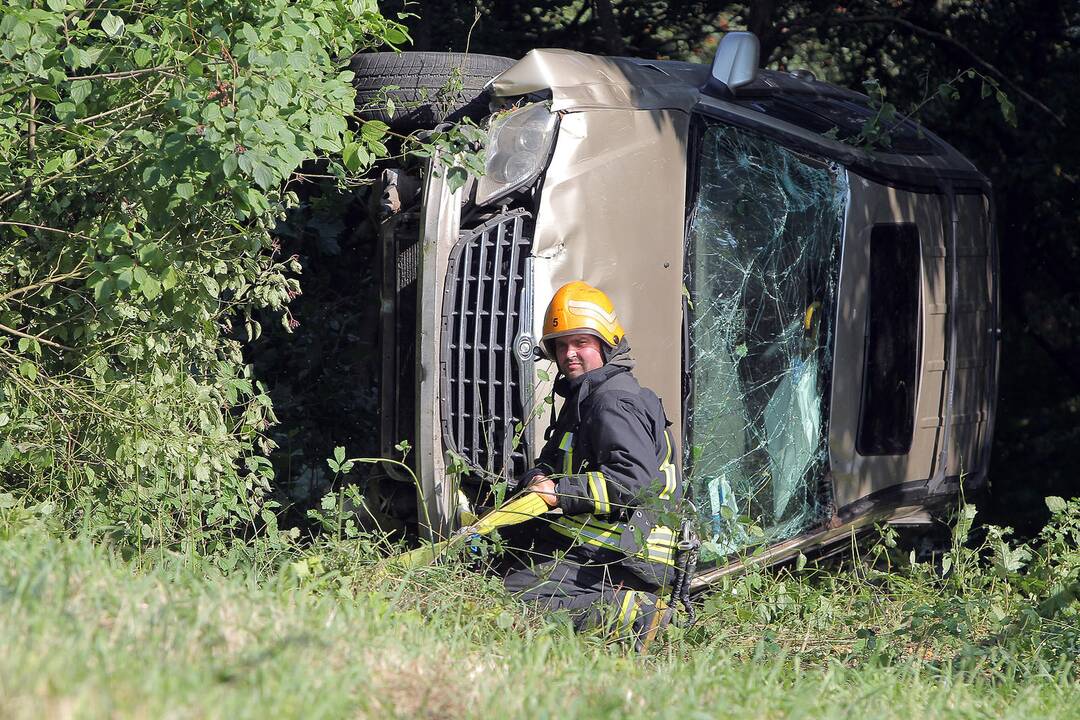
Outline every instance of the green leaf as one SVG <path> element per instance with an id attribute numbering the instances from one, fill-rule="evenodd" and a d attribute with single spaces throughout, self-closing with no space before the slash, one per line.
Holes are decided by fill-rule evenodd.
<path id="1" fill-rule="evenodd" d="M 451 192 L 455 192 L 459 189 L 464 186 L 468 178 L 468 174 L 464 168 L 460 167 L 450 167 L 446 174 L 447 183 Z"/>
<path id="2" fill-rule="evenodd" d="M 35 381 L 38 375 L 38 370 L 35 364 L 29 361 L 23 361 L 19 367 L 19 374 L 32 382 Z"/>
<path id="3" fill-rule="evenodd" d="M 164 290 L 169 290 L 175 287 L 178 281 L 177 275 L 174 267 L 170 266 L 161 274 L 161 285 Z"/>
<path id="4" fill-rule="evenodd" d="M 395 28 L 388 28 L 384 33 L 383 38 L 387 44 L 394 45 L 400 45 L 406 43 L 408 40 L 408 36 L 400 30 Z"/>
<path id="5" fill-rule="evenodd" d="M 999 90 L 996 94 L 996 98 L 998 101 L 1002 115 L 1008 125 L 1016 128 L 1017 122 L 1015 108 L 1012 102 L 1004 92 Z"/>
<path id="6" fill-rule="evenodd" d="M 40 74 L 43 67 L 43 58 L 38 52 L 29 52 L 24 55 L 23 60 L 26 69 L 29 74 L 34 75 Z"/>
<path id="7" fill-rule="evenodd" d="M 141 68 L 148 67 L 151 63 L 153 58 L 151 52 L 145 48 L 140 48 L 135 51 L 134 56 L 135 63 Z"/>
<path id="8" fill-rule="evenodd" d="M 381 121 L 375 120 L 364 122 L 361 128 L 361 135 L 363 139 L 370 142 L 379 140 L 385 136 L 389 128 L 387 124 Z"/>
<path id="9" fill-rule="evenodd" d="M 160 282 L 152 276 L 148 276 L 139 284 L 139 289 L 146 298 L 146 299 L 151 301 L 155 299 L 160 295 L 162 287 Z"/>
<path id="10" fill-rule="evenodd" d="M 62 12 L 66 9 L 67 5 L 66 0 L 47 0 L 47 6 L 53 11 L 58 13 Z"/>
<path id="11" fill-rule="evenodd" d="M 63 102 L 55 105 L 54 107 L 58 120 L 64 123 L 68 122 L 74 118 L 76 113 L 76 105 L 70 102 Z"/>
<path id="12" fill-rule="evenodd" d="M 36 85 L 32 87 L 32 94 L 37 98 L 53 102 L 60 102 L 60 96 L 56 89 L 47 85 Z"/>
<path id="13" fill-rule="evenodd" d="M 120 36 L 124 31 L 124 23 L 123 19 L 109 12 L 102 21 L 101 26 L 103 31 L 110 37 L 115 38 Z"/>
<path id="14" fill-rule="evenodd" d="M 1063 498 L 1056 496 L 1047 496 L 1044 501 L 1047 507 L 1051 513 L 1055 515 L 1064 513 L 1067 508 L 1067 503 Z"/>
<path id="15" fill-rule="evenodd" d="M 253 174 L 256 184 L 264 190 L 268 191 L 271 190 L 274 184 L 274 175 L 269 167 L 262 163 L 255 163 L 253 166 Z"/>
<path id="16" fill-rule="evenodd" d="M 113 280 L 110 278 L 102 278 L 92 285 L 95 302 L 101 304 L 110 297 L 115 287 Z"/>
<path id="17" fill-rule="evenodd" d="M 353 142 L 346 144 L 343 150 L 342 159 L 343 163 L 348 170 L 355 173 L 367 166 L 370 162 L 370 156 L 366 149 L 358 143 Z"/>
<path id="18" fill-rule="evenodd" d="M 194 188 L 192 184 L 187 182 L 183 183 L 179 183 L 176 187 L 176 195 L 183 199 L 188 200 L 192 199 L 194 195 Z"/>
<path id="19" fill-rule="evenodd" d="M 346 453 L 344 446 L 336 446 L 333 452 L 334 458 L 338 463 L 342 463 L 345 459 Z"/>

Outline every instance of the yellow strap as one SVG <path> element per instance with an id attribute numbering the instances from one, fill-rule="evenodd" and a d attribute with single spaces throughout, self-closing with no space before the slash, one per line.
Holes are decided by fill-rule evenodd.
<path id="1" fill-rule="evenodd" d="M 598 515 L 605 515 L 611 513 L 611 506 L 608 494 L 607 482 L 602 473 L 595 471 L 587 472 L 588 488 L 594 504 L 594 513 Z"/>
<path id="2" fill-rule="evenodd" d="M 485 535 L 498 528 L 520 523 L 528 519 L 538 516 L 550 510 L 547 504 L 536 492 L 530 492 L 516 498 L 487 514 L 476 523 L 475 528 L 478 534 Z"/>
<path id="3" fill-rule="evenodd" d="M 513 499 L 479 519 L 473 527 L 477 534 L 486 535 L 501 527 L 511 526 L 541 515 L 549 510 L 547 503 L 533 491 Z M 435 562 L 441 554 L 450 548 L 459 538 L 455 537 L 429 545 L 425 545 L 393 558 L 388 558 L 388 562 L 407 568 L 423 566 Z"/>

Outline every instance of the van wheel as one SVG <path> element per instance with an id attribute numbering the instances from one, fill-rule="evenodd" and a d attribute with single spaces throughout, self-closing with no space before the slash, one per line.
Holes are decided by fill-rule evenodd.
<path id="1" fill-rule="evenodd" d="M 348 65 L 355 75 L 357 113 L 363 120 L 382 120 L 397 132 L 407 132 L 418 129 L 430 129 L 445 121 L 455 122 L 467 117 L 476 120 L 488 115 L 488 94 L 483 90 L 488 81 L 515 63 L 513 59 L 491 55 L 437 52 L 381 52 L 355 54 Z M 393 100 L 394 112 L 388 112 L 385 99 Z"/>

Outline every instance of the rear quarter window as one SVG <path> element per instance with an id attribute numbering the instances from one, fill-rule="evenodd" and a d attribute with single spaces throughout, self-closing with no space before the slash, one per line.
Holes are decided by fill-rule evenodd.
<path id="1" fill-rule="evenodd" d="M 919 316 L 920 256 L 918 228 L 913 224 L 889 224 L 872 227 L 870 240 L 869 303 L 864 341 L 864 364 L 861 406 L 856 449 L 861 456 L 906 454 L 911 448 L 914 427 L 919 355 Z"/>

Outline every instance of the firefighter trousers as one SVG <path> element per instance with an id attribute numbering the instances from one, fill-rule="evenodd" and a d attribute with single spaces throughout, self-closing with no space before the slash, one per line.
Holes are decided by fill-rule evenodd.
<path id="1" fill-rule="evenodd" d="M 598 629 L 617 639 L 630 641 L 639 652 L 644 652 L 657 633 L 671 618 L 665 601 L 658 599 L 656 586 L 651 586 L 617 563 L 574 548 L 563 554 L 532 556 L 533 560 L 523 560 L 518 554 L 502 569 L 505 588 L 520 599 L 554 611 L 567 611 L 577 631 Z"/>

